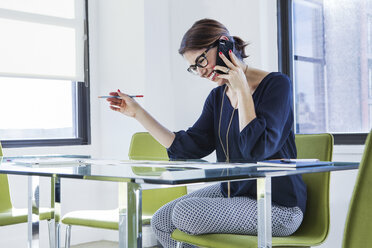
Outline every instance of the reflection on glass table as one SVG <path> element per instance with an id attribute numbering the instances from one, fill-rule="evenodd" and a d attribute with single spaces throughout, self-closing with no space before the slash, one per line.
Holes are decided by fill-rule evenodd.
<path id="1" fill-rule="evenodd" d="M 0 168 L 0 174 L 8 174 L 38 176 L 45 176 L 53 178 L 67 178 L 117 181 L 119 185 L 119 205 L 124 204 L 127 210 L 125 223 L 118 223 L 126 226 L 126 239 L 124 243 L 121 247 L 141 247 L 142 242 L 141 229 L 142 223 L 141 208 L 141 185 L 145 184 L 160 185 L 180 185 L 204 182 L 216 182 L 238 180 L 252 180 L 257 179 L 257 195 L 261 197 L 260 200 L 268 201 L 271 205 L 271 178 L 280 176 L 342 170 L 357 169 L 358 163 L 335 162 L 328 165 L 304 167 L 288 170 L 258 170 L 259 165 L 250 163 L 215 163 L 192 161 L 159 161 L 155 162 L 145 161 L 129 161 L 77 158 L 78 160 L 72 164 L 69 157 L 65 165 L 61 160 L 61 165 L 52 165 L 42 166 L 39 164 L 18 164 L 14 162 L 17 158 L 4 158 Z M 260 214 L 270 216 L 269 212 L 265 211 Z M 268 217 L 259 216 L 259 219 L 264 219 Z M 36 158 L 30 158 L 31 161 Z"/>

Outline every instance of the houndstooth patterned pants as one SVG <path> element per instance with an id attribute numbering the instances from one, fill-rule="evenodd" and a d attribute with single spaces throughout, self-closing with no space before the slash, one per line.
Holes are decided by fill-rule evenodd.
<path id="1" fill-rule="evenodd" d="M 167 248 L 172 248 L 176 247 L 176 241 L 172 239 L 170 235 L 176 228 L 186 233 L 194 235 L 209 233 L 229 233 L 240 234 L 257 235 L 257 201 L 248 197 L 242 197 L 224 198 L 220 190 L 220 184 L 209 186 L 186 195 L 166 204 L 155 213 L 151 221 L 152 228 L 157 238 L 162 245 Z M 290 208 L 277 205 L 272 203 L 272 232 L 273 236 L 288 236 L 295 232 L 301 224 L 303 217 L 302 211 L 297 207 Z M 183 247 L 194 247 L 185 243 Z"/>

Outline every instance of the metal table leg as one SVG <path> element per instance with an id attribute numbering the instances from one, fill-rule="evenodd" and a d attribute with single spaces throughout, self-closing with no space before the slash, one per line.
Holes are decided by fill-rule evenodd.
<path id="1" fill-rule="evenodd" d="M 57 247 L 56 240 L 57 236 L 56 233 L 57 230 L 56 225 L 57 221 L 56 223 L 55 203 L 55 184 L 56 178 L 52 177 L 50 178 L 51 190 L 50 208 L 51 212 L 51 219 L 48 220 L 49 241 L 49 246 L 50 248 L 54 248 Z"/>
<path id="2" fill-rule="evenodd" d="M 139 185 L 135 183 L 125 182 L 119 182 L 119 234 L 119 248 L 142 248 L 142 194 L 141 189 Z"/>
<path id="3" fill-rule="evenodd" d="M 60 219 L 61 215 L 60 204 L 60 197 L 61 199 L 60 192 L 60 178 L 56 177 L 52 177 L 54 178 L 51 178 L 51 199 L 52 219 L 49 221 L 50 225 L 49 233 L 50 235 L 50 247 L 60 248 Z"/>
<path id="4" fill-rule="evenodd" d="M 41 209 L 40 198 L 41 193 L 40 182 L 40 176 L 29 176 L 28 179 L 28 247 L 31 248 L 40 247 L 40 219 Z M 49 247 L 54 248 L 59 246 L 58 234 L 59 230 L 60 204 L 59 178 L 51 177 L 51 190 L 50 209 L 48 205 L 47 207 L 50 211 L 50 219 L 48 219 L 49 243 Z M 38 191 L 38 197 L 35 197 L 36 188 Z"/>
<path id="5" fill-rule="evenodd" d="M 34 194 L 35 190 L 39 185 L 39 176 L 28 176 L 28 248 L 35 248 L 39 247 L 39 214 L 40 210 L 39 203 L 39 197 L 35 200 Z M 34 207 L 34 203 L 35 201 L 35 205 Z M 35 212 L 35 214 L 32 213 Z"/>
<path id="6" fill-rule="evenodd" d="M 257 192 L 258 214 L 258 248 L 272 248 L 272 232 L 271 209 L 271 177 L 266 177 L 257 179 Z"/>

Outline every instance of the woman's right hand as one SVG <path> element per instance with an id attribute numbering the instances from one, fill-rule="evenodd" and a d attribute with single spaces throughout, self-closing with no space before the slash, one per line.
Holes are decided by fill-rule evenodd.
<path id="1" fill-rule="evenodd" d="M 117 91 L 119 92 L 110 92 L 109 95 L 114 96 L 120 96 L 120 98 L 107 98 L 107 100 L 110 104 L 110 108 L 115 111 L 119 112 L 127 116 L 135 118 L 137 113 L 142 107 L 132 98 L 125 94 L 120 92 L 120 90 Z"/>
<path id="2" fill-rule="evenodd" d="M 134 118 L 143 125 L 144 128 L 148 130 L 151 135 L 161 144 L 168 149 L 171 146 L 175 138 L 175 134 L 164 127 L 158 122 L 144 109 L 132 98 L 126 94 L 122 93 L 118 90 L 117 92 L 110 92 L 109 95 L 112 96 L 118 96 L 121 98 L 107 98 L 107 101 L 110 102 L 110 108 L 115 111 L 117 111 L 123 114 Z"/>

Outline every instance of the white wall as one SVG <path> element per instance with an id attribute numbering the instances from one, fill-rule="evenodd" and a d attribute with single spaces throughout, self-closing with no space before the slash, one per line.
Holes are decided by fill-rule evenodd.
<path id="1" fill-rule="evenodd" d="M 52 153 L 65 154 L 90 154 L 97 157 L 126 159 L 131 135 L 144 129 L 134 121 L 110 110 L 105 101 L 96 99 L 97 96 L 117 89 L 132 94 L 145 94 L 144 99 L 137 100 L 154 116 L 163 124 L 171 130 L 184 129 L 193 124 L 200 114 L 205 98 L 215 84 L 186 73 L 187 64 L 177 52 L 183 34 L 196 20 L 207 17 L 217 19 L 226 25 L 232 35 L 237 35 L 252 44 L 247 48 L 250 55 L 247 61 L 250 66 L 276 72 L 277 68 L 276 0 L 230 0 L 226 8 L 226 1 L 218 0 L 104 0 L 89 0 L 91 77 L 91 108 L 92 144 L 87 146 L 51 147 L 4 149 L 5 155 L 42 154 Z M 102 183 L 71 180 L 63 180 L 62 213 L 75 209 L 105 209 L 117 207 L 117 189 L 115 183 Z M 331 193 L 331 231 L 328 241 L 320 247 L 340 247 L 345 215 L 354 181 L 350 177 L 355 179 L 355 172 L 332 172 Z M 82 228 L 74 228 L 72 242 L 76 243 L 102 239 L 116 239 L 116 232 Z M 335 148 L 334 160 L 353 161 L 360 161 L 363 146 L 343 146 Z M 26 202 L 24 191 L 26 185 L 23 177 L 10 177 L 13 199 L 16 206 L 25 206 Z M 0 247 L 16 247 L 5 237 L 17 234 L 19 230 L 26 230 L 24 225 L 15 225 L 21 228 L 9 227 L 0 228 Z"/>
<path id="2" fill-rule="evenodd" d="M 119 88 L 123 91 L 137 93 L 144 93 L 144 30 L 143 1 L 135 0 L 107 0 L 103 1 L 95 0 L 89 0 L 90 33 L 91 99 L 91 114 L 92 144 L 84 146 L 46 147 L 11 149 L 4 149 L 4 155 L 9 156 L 32 154 L 89 154 L 95 157 L 105 157 L 126 159 L 130 140 L 132 133 L 143 129 L 135 122 L 109 110 L 105 101 L 98 100 L 97 96 Z M 116 191 L 116 186 L 112 183 L 101 183 L 90 181 L 63 180 L 62 199 L 62 214 L 76 209 L 105 209 L 111 200 L 115 206 L 117 195 L 102 193 L 112 188 Z M 25 190 L 27 186 L 26 178 L 22 177 L 9 176 L 14 207 L 26 207 L 27 201 Z M 25 230 L 25 225 L 21 224 L 13 226 L 0 228 L 0 247 L 22 247 L 23 241 L 18 238 L 16 243 L 4 237 L 18 237 Z M 73 232 L 72 243 L 77 243 L 104 239 L 104 231 L 97 229 L 90 229 L 74 227 Z M 44 238 L 42 245 L 47 248 L 47 242 Z M 45 221 L 41 227 L 45 230 Z M 128 25 L 133 23 L 137 25 Z"/>
<path id="3" fill-rule="evenodd" d="M 250 56 L 247 60 L 249 66 L 256 67 L 271 71 L 277 70 L 276 24 L 276 2 L 272 0 L 265 1 L 249 0 L 233 0 L 228 2 L 228 6 L 226 6 L 226 1 L 220 0 L 212 1 L 204 0 L 192 0 L 190 1 L 169 1 L 171 10 L 169 14 L 169 31 L 171 34 L 171 65 L 170 70 L 172 74 L 172 82 L 174 86 L 173 94 L 177 95 L 177 101 L 174 102 L 175 106 L 176 129 L 183 129 L 193 124 L 200 114 L 205 100 L 211 89 L 215 87 L 214 83 L 207 80 L 196 77 L 186 71 L 186 63 L 177 51 L 184 33 L 197 20 L 203 18 L 209 18 L 216 19 L 223 23 L 229 30 L 231 35 L 235 35 L 250 43 L 247 51 Z M 260 13 L 264 13 L 271 17 L 275 17 L 264 23 L 260 23 Z M 266 51 L 270 52 L 270 56 L 266 57 Z M 263 49 L 262 44 L 268 45 Z M 265 42 L 270 39 L 273 42 Z M 268 31 L 267 27 L 272 27 Z M 265 40 L 264 44 L 260 40 Z"/>

